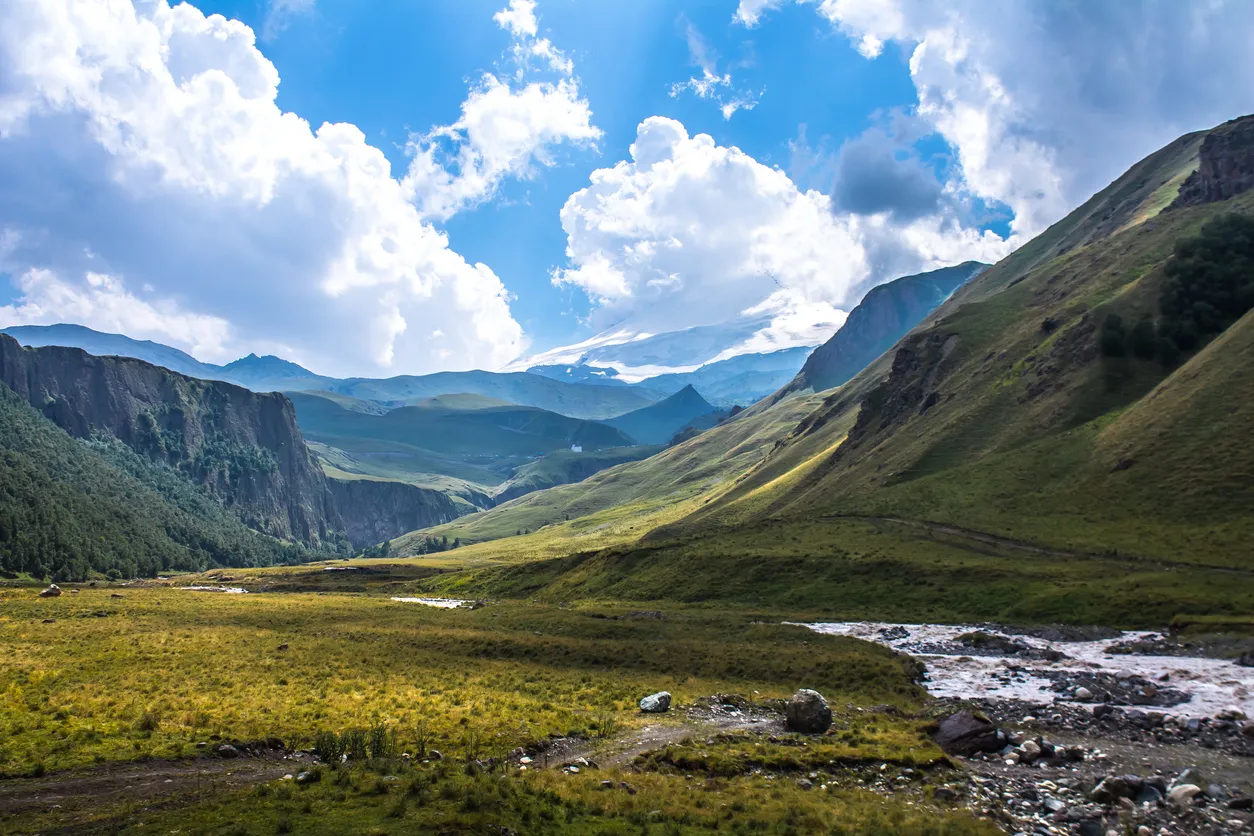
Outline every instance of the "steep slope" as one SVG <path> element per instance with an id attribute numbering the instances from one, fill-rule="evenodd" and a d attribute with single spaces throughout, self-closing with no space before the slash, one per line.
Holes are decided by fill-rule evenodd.
<path id="1" fill-rule="evenodd" d="M 620 430 L 641 444 L 665 444 L 674 434 L 694 421 L 715 411 L 714 407 L 703 398 L 691 385 L 687 385 L 675 394 L 656 404 L 610 419 L 605 423 Z"/>
<path id="2" fill-rule="evenodd" d="M 148 576 L 171 570 L 200 571 L 213 566 L 256 566 L 303 560 L 309 553 L 297 545 L 285 544 L 249 530 L 203 488 L 194 486 L 171 468 L 142 457 L 115 441 L 77 441 L 42 416 L 12 389 L 0 387 L 0 570 L 60 581 L 82 579 L 96 573 L 125 577 Z"/>
<path id="3" fill-rule="evenodd" d="M 1076 211 L 1080 220 L 1101 217 L 1099 232 L 1070 216 L 1042 236 L 1055 256 L 1043 262 L 1017 252 L 970 283 L 894 349 L 889 367 L 856 378 L 802 424 L 769 466 L 745 481 L 746 495 L 797 458 L 788 448 L 804 437 L 848 432 L 848 438 L 819 465 L 756 507 L 761 519 L 835 513 L 938 521 L 1060 548 L 1227 564 L 1247 562 L 1246 538 L 1254 532 L 1254 509 L 1233 486 L 1245 482 L 1254 462 L 1224 439 L 1248 435 L 1249 372 L 1248 317 L 1177 369 L 1154 356 L 1153 337 L 1167 266 L 1178 243 L 1196 234 L 1208 219 L 1224 213 L 1254 214 L 1254 193 L 1203 182 L 1195 188 L 1204 194 L 1232 196 L 1212 202 L 1172 201 L 1192 169 L 1246 182 L 1254 141 L 1251 118 L 1216 129 L 1217 139 L 1191 134 L 1147 159 Z M 688 531 L 744 517 L 729 495 L 682 524 Z M 1144 325 L 1148 352 L 1122 337 L 1107 348 L 1110 322 Z M 1201 155 L 1190 164 L 1181 159 L 1182 148 Z M 1040 253 L 1039 239 L 1023 249 Z"/>
<path id="4" fill-rule="evenodd" d="M 1220 215 L 1254 215 L 1254 117 L 1180 139 L 1140 163 L 1043 235 L 969 282 L 894 347 L 820 402 L 794 426 L 779 432 L 763 457 L 736 479 L 667 501 L 667 486 L 656 482 L 581 520 L 556 523 L 529 536 L 473 546 L 467 558 L 534 559 L 447 582 L 450 589 L 573 600 L 584 596 L 740 601 L 758 606 L 810 608 L 845 617 L 975 618 L 1160 625 L 1179 613 L 1249 613 L 1254 605 L 1254 570 L 1248 544 L 1254 536 L 1254 449 L 1245 442 L 1254 430 L 1254 313 L 1248 313 L 1214 338 L 1202 330 L 1199 346 L 1163 354 L 1167 313 L 1161 300 L 1181 253 L 1195 253 L 1194 238 Z M 523 509 L 564 510 L 559 487 L 444 528 L 500 536 Z M 624 473 L 657 467 L 667 454 L 611 470 L 585 483 L 602 493 L 627 486 Z M 1217 275 L 1236 277 L 1236 264 L 1218 264 Z M 689 443 L 698 444 L 730 429 L 720 426 Z M 777 408 L 767 402 L 749 412 L 762 417 Z M 1193 314 L 1227 327 L 1200 307 Z"/>
<path id="5" fill-rule="evenodd" d="M 337 512 L 344 523 L 346 536 L 354 548 L 362 548 L 379 543 L 415 529 L 429 527 L 452 521 L 465 512 L 444 492 L 397 482 L 360 479 L 350 480 L 328 479 L 328 487 Z"/>
<path id="6" fill-rule="evenodd" d="M 814 350 L 790 385 L 790 389 L 811 389 L 821 391 L 844 384 L 893 345 L 947 299 L 958 288 L 989 265 L 977 262 L 966 262 L 955 266 L 901 278 L 872 288 L 850 313 L 844 325 L 826 343 Z"/>
<path id="7" fill-rule="evenodd" d="M 252 528 L 273 536 L 315 545 L 328 539 L 337 526 L 333 511 L 328 506 L 323 474 L 305 447 L 290 403 L 279 394 L 261 395 L 230 384 L 193 379 L 138 360 L 119 357 L 95 357 L 77 349 L 54 347 L 24 349 L 11 337 L 0 334 L 0 379 L 70 435 L 84 439 L 103 432 L 141 453 L 178 469 L 194 482 L 205 486 Z"/>

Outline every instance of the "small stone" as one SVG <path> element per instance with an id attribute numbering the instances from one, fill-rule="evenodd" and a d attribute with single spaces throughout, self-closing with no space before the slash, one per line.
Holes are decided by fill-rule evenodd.
<path id="1" fill-rule="evenodd" d="M 1093 694 L 1091 690 L 1086 687 L 1081 686 L 1074 691 L 1074 698 L 1079 701 L 1089 701 L 1093 699 Z"/>
<path id="2" fill-rule="evenodd" d="M 221 744 L 216 748 L 216 753 L 219 757 L 226 758 L 237 758 L 240 754 L 239 750 L 231 744 Z"/>
<path id="3" fill-rule="evenodd" d="M 439 761 L 443 759 L 442 753 L 437 750 L 431 750 L 428 755 L 429 760 Z"/>
<path id="4" fill-rule="evenodd" d="M 671 696 L 669 692 L 661 691 L 647 696 L 641 699 L 639 705 L 640 711 L 647 713 L 664 713 L 669 710 L 671 703 Z"/>
<path id="5" fill-rule="evenodd" d="M 600 782 L 601 788 L 607 790 L 614 788 L 614 782 L 611 780 L 604 780 Z"/>
<path id="6" fill-rule="evenodd" d="M 1142 825 L 1137 828 L 1137 836 L 1153 836 L 1153 831 L 1148 826 Z"/>
<path id="7" fill-rule="evenodd" d="M 522 756 L 524 757 L 519 758 L 519 763 L 523 765 L 527 765 L 533 763 L 532 758 L 526 756 Z"/>
<path id="8" fill-rule="evenodd" d="M 567 766 L 566 771 L 572 774 L 578 774 L 580 771 L 579 767 L 571 765 L 573 766 Z"/>
<path id="9" fill-rule="evenodd" d="M 1243 721 L 1247 719 L 1245 712 L 1233 705 L 1222 710 L 1216 714 L 1217 718 L 1223 720 L 1234 720 Z"/>
<path id="10" fill-rule="evenodd" d="M 1046 811 L 1052 814 L 1056 814 L 1061 813 L 1066 810 L 1066 804 L 1058 799 L 1051 798 L 1047 798 L 1043 805 Z"/>
<path id="11" fill-rule="evenodd" d="M 39 593 L 40 597 L 59 597 L 62 593 L 62 591 L 55 583 L 50 585 Z"/>
<path id="12" fill-rule="evenodd" d="M 321 772 L 314 770 L 316 771 L 303 771 L 298 774 L 295 779 L 296 783 L 301 784 L 309 784 L 319 782 L 321 778 Z"/>
<path id="13" fill-rule="evenodd" d="M 1230 809 L 1247 811 L 1254 810 L 1254 798 L 1247 796 L 1240 796 L 1229 800 L 1226 806 Z"/>
<path id="14" fill-rule="evenodd" d="M 807 778 L 801 778 L 796 781 L 798 787 L 803 790 L 811 790 L 813 786 L 812 781 Z"/>
<path id="15" fill-rule="evenodd" d="M 1115 673 L 1115 679 L 1119 681 L 1125 681 L 1133 679 L 1135 675 L 1132 671 L 1125 669 L 1121 669 Z"/>
<path id="16" fill-rule="evenodd" d="M 1227 791 L 1219 784 L 1213 782 L 1208 784 L 1205 790 L 1205 794 L 1210 798 L 1216 800 L 1225 800 L 1228 796 Z"/>
<path id="17" fill-rule="evenodd" d="M 1136 804 L 1157 804 L 1163 800 L 1163 794 L 1157 787 L 1147 782 L 1143 784 L 1135 798 Z"/>

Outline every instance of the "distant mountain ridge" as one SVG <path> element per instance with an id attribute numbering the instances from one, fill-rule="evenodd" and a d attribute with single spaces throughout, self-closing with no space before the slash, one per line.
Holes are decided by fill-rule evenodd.
<path id="1" fill-rule="evenodd" d="M 943 303 L 960 287 L 990 265 L 971 261 L 954 266 L 900 278 L 872 288 L 850 314 L 844 325 L 825 343 L 814 350 L 789 386 L 789 390 L 809 388 L 819 392 L 846 383 L 887 350 Z"/>
<path id="2" fill-rule="evenodd" d="M 715 408 L 699 394 L 690 383 L 663 401 L 604 422 L 622 431 L 641 444 L 665 444 L 678 431 L 698 420 L 715 412 Z"/>
<path id="3" fill-rule="evenodd" d="M 392 407 L 431 397 L 463 393 L 487 396 L 555 412 L 575 418 L 597 420 L 620 415 L 657 401 L 660 397 L 649 390 L 588 383 L 567 383 L 540 375 L 518 372 L 500 373 L 483 371 L 443 372 L 418 376 L 400 376 L 384 379 L 355 378 L 341 379 L 322 376 L 279 357 L 250 355 L 223 366 L 201 362 L 182 351 L 155 342 L 136 340 L 123 335 L 102 333 L 79 325 L 62 324 L 45 326 L 14 326 L 0 330 L 29 347 L 58 346 L 80 348 L 93 355 L 132 357 L 197 379 L 226 381 L 257 392 L 318 390 L 379 402 Z"/>

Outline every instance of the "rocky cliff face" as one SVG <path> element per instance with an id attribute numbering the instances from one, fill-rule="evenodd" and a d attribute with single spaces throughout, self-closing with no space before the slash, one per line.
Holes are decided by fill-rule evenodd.
<path id="1" fill-rule="evenodd" d="M 844 384 L 892 346 L 948 298 L 954 291 L 988 265 L 976 262 L 967 262 L 956 266 L 903 278 L 873 288 L 850 314 L 846 322 L 832 338 L 813 352 L 794 381 L 788 387 L 792 390 L 808 388 L 820 391 Z"/>
<path id="2" fill-rule="evenodd" d="M 1254 188 L 1254 116 L 1246 116 L 1221 125 L 1207 134 L 1199 150 L 1199 167 L 1186 179 L 1172 207 L 1196 205 L 1224 200 Z"/>
<path id="3" fill-rule="evenodd" d="M 91 356 L 80 350 L 60 347 L 24 348 L 10 337 L 0 334 L 0 379 L 69 434 L 83 439 L 97 433 L 109 434 L 141 453 L 170 464 L 195 481 L 204 484 L 249 526 L 269 535 L 315 546 L 325 541 L 340 527 L 321 469 L 304 444 L 290 402 L 279 394 L 258 394 L 231 384 L 198 380 L 131 358 Z"/>
<path id="4" fill-rule="evenodd" d="M 349 542 L 355 548 L 359 549 L 392 539 L 408 532 L 449 522 L 459 516 L 458 508 L 448 496 L 440 492 L 398 482 L 328 479 L 328 484 L 335 508 L 343 521 Z"/>

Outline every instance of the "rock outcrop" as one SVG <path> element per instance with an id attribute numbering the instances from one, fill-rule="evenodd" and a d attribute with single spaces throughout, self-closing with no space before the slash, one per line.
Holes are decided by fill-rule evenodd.
<path id="1" fill-rule="evenodd" d="M 290 401 L 278 393 L 258 394 L 232 384 L 194 379 L 139 360 L 120 357 L 96 357 L 78 349 L 58 347 L 24 348 L 8 335 L 0 335 L 0 379 L 71 436 L 87 439 L 98 433 L 110 435 L 138 452 L 171 465 L 196 482 L 204 485 L 251 528 L 273 536 L 315 545 L 327 539 L 337 525 L 321 469 L 303 441 Z"/>
<path id="2" fill-rule="evenodd" d="M 411 531 L 449 522 L 459 516 L 458 508 L 448 496 L 438 491 L 398 482 L 365 480 L 351 480 L 328 479 L 327 483 L 338 519 L 342 521 L 349 542 L 355 548 L 361 548 L 383 542 Z"/>
<path id="3" fill-rule="evenodd" d="M 1199 152 L 1198 168 L 1185 180 L 1171 208 L 1196 205 L 1224 200 L 1254 188 L 1254 116 L 1246 116 L 1221 125 L 1208 133 L 1202 143 Z"/>
<path id="4" fill-rule="evenodd" d="M 192 481 L 205 487 L 249 527 L 280 539 L 297 541 L 314 548 L 346 538 L 356 547 L 368 546 L 419 528 L 450 521 L 458 516 L 458 508 L 445 494 L 400 483 L 364 481 L 344 482 L 327 479 L 302 437 L 291 401 L 281 393 L 256 393 L 230 383 L 197 379 L 139 360 L 123 357 L 97 357 L 75 348 L 56 347 L 24 348 L 10 336 L 0 334 L 0 380 L 70 435 L 85 440 L 101 434 L 116 439 L 141 454 L 169 465 Z"/>

